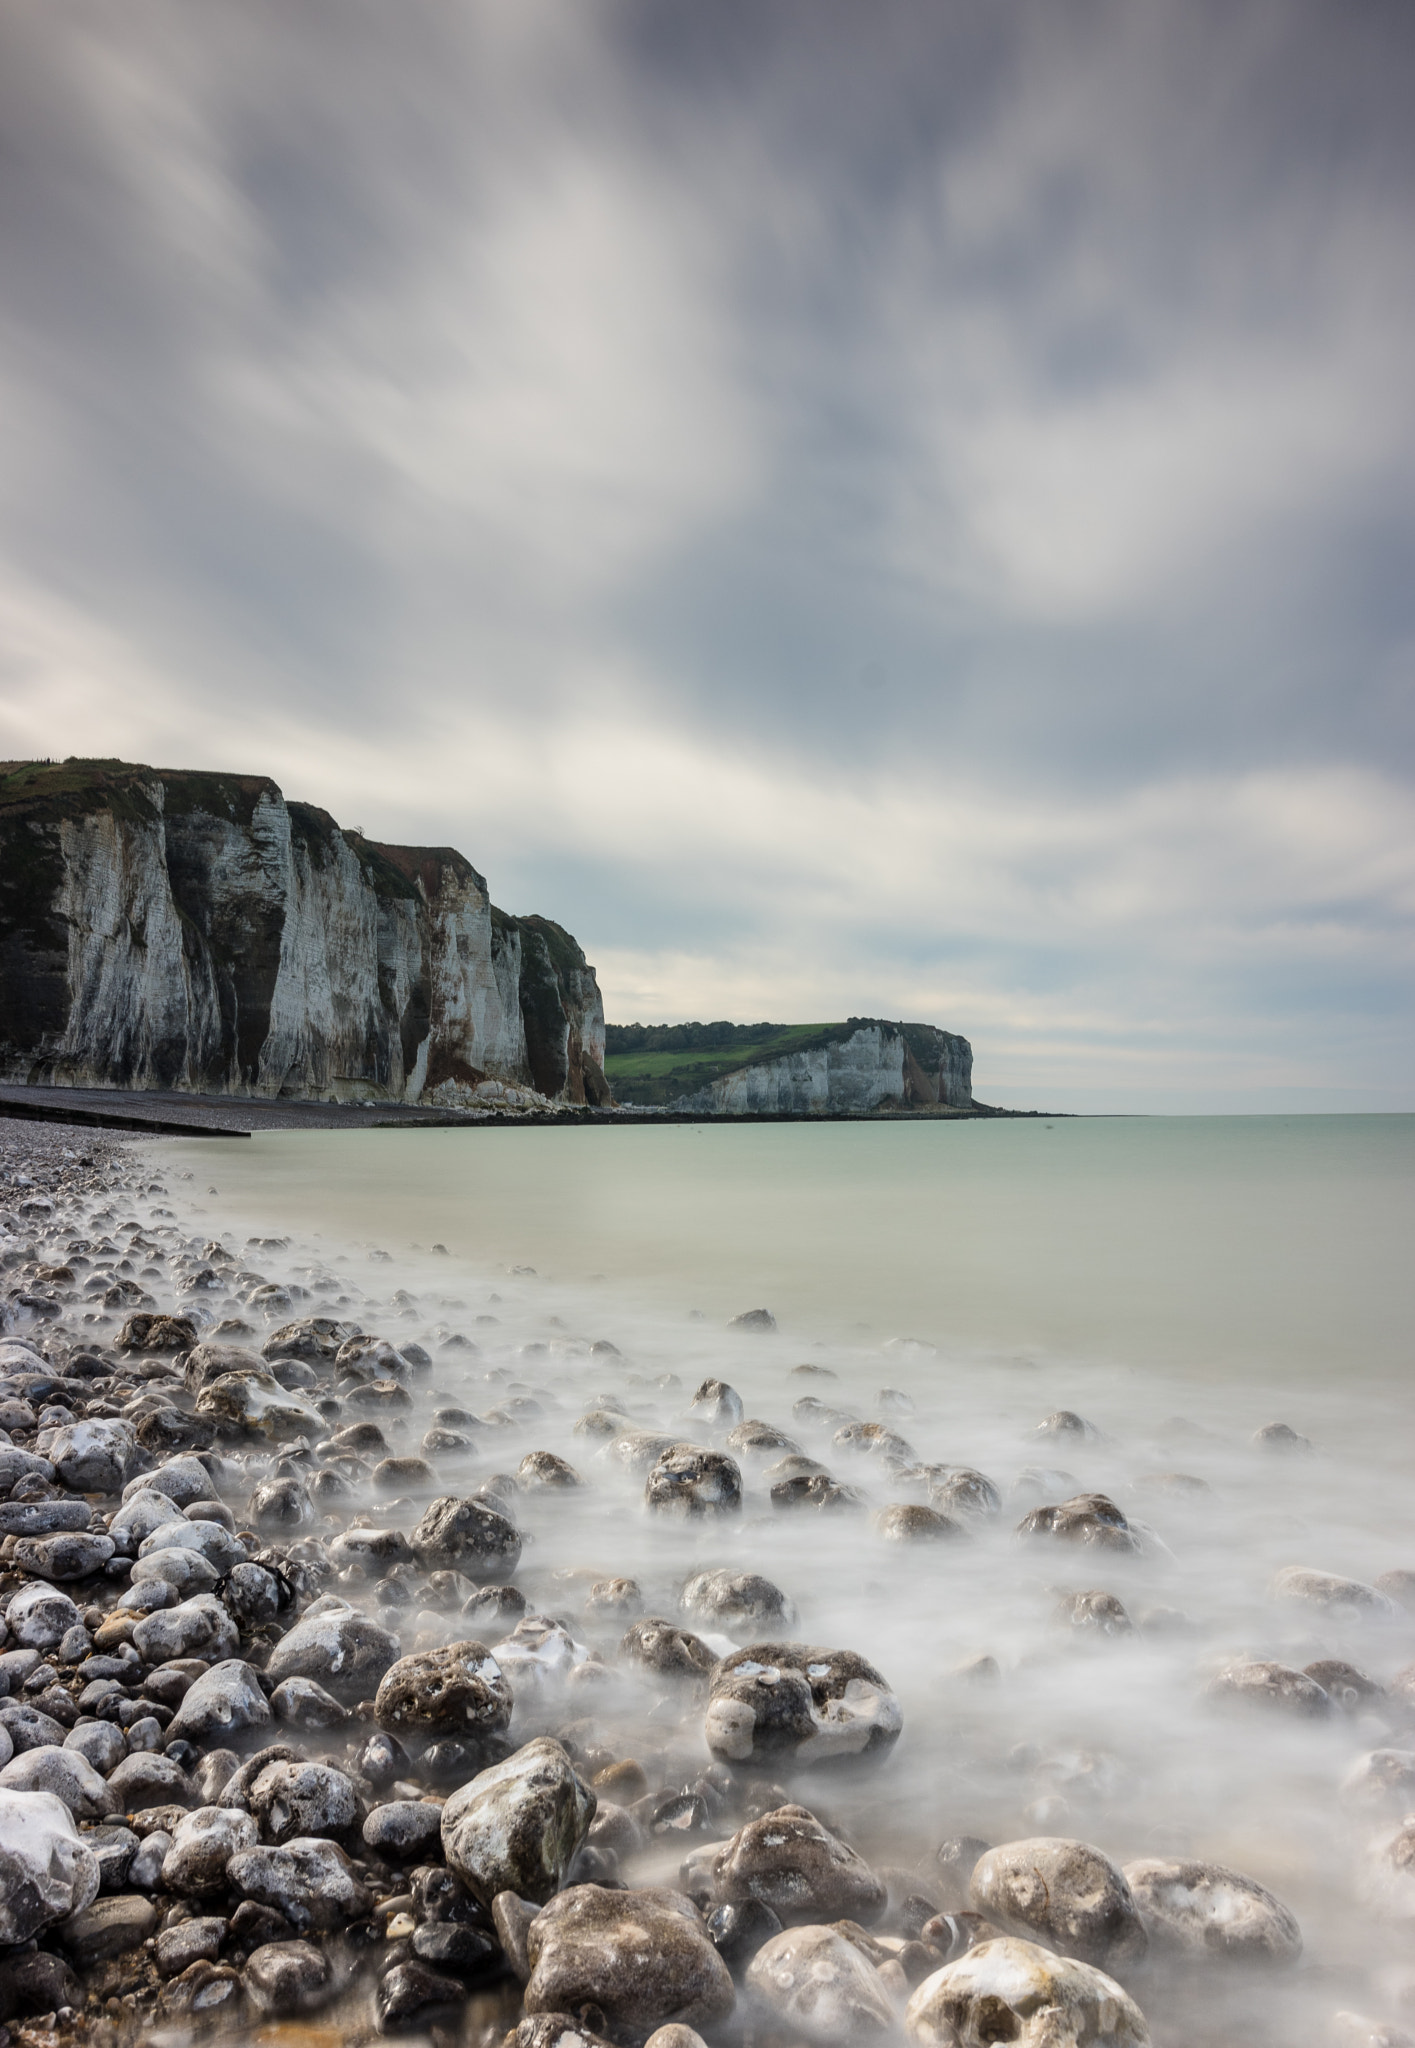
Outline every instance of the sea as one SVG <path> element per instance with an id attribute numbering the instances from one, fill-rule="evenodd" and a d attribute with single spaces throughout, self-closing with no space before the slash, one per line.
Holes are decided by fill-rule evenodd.
<path id="1" fill-rule="evenodd" d="M 1040 1118 L 781 1124 L 657 1124 L 257 1133 L 248 1143 L 176 1140 L 154 1152 L 181 1228 L 239 1251 L 248 1271 L 304 1289 L 298 1312 L 335 1314 L 432 1355 L 397 1447 L 412 1452 L 439 1407 L 476 1415 L 475 1450 L 428 1491 L 465 1493 L 541 1448 L 569 1459 L 583 1486 L 515 1496 L 526 1548 L 518 1580 L 537 1607 L 612 1659 L 583 1606 L 594 1579 L 633 1577 L 649 1613 L 678 1618 L 681 1585 L 707 1567 L 762 1572 L 788 1596 L 797 1641 L 855 1650 L 875 1664 L 902 1702 L 905 1732 L 885 1761 L 787 1787 L 900 1884 L 954 1908 L 946 1842 L 1060 1835 L 1093 1843 L 1119 1864 L 1159 1856 L 1221 1864 L 1267 1886 L 1301 1923 L 1303 1959 L 1280 1970 L 1153 1962 L 1133 1984 L 1157 2043 L 1327 2045 L 1369 2018 L 1415 2028 L 1415 1876 L 1401 1882 L 1388 1850 L 1415 1801 L 1415 1676 L 1415 1615 L 1397 1600 L 1319 1602 L 1275 1593 L 1277 1574 L 1294 1566 L 1359 1582 L 1415 1568 L 1415 1117 Z M 729 1426 L 689 1407 L 707 1379 L 736 1390 L 745 1418 L 769 1424 L 861 1496 L 857 1508 L 822 1511 L 773 1507 L 766 1454 L 743 1453 L 740 1513 L 671 1524 L 644 1509 L 642 1480 L 576 1424 L 597 1406 L 639 1427 L 721 1449 Z M 930 1468 L 968 1467 L 990 1480 L 998 1506 L 934 1540 L 889 1540 L 879 1518 L 892 1503 L 928 1501 Z M 1358 1676 L 1315 1715 L 1225 1696 L 1221 1674 L 1263 1660 L 1294 1670 L 1345 1662 Z M 1016 1534 L 1031 1509 L 1094 1491 L 1111 1499 L 1136 1531 L 1136 1556 Z M 700 1707 L 618 1726 L 616 1740 L 692 1765 Z M 852 1419 L 885 1422 L 908 1458 L 836 1440 Z M 1075 1594 L 1112 1594 L 1109 1627 L 1075 1626 Z M 732 1327 L 758 1309 L 773 1327 Z M 1390 1749 L 1409 1767 L 1365 1761 Z"/>

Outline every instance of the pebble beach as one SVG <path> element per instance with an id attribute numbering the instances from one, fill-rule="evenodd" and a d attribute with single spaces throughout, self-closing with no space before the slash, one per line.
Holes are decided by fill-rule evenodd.
<path id="1" fill-rule="evenodd" d="M 956 1374 L 916 1340 L 791 1347 L 766 1303 L 659 1337 L 519 1270 L 481 1273 L 433 1246 L 315 1244 L 278 1220 L 256 1235 L 230 1227 L 217 1194 L 161 1140 L 0 1121 L 0 2027 L 22 2048 L 230 2038 L 427 2041 L 431 2048 L 714 2048 L 1023 2044 L 1025 2048 L 1401 2048 L 1415 2033 L 1415 1543 L 1351 1448 L 1276 1409 L 1240 1420 L 1221 1392 L 1175 1412 L 1170 1385 L 1129 1386 L 1105 1415 L 1106 1379 L 1005 1363 Z"/>

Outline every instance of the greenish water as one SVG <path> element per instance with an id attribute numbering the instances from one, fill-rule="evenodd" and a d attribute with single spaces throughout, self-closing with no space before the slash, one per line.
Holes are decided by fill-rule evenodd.
<path id="1" fill-rule="evenodd" d="M 153 1146 L 152 1227 L 231 1250 L 221 1289 L 182 1302 L 206 1319 L 244 1316 L 251 1344 L 292 1314 L 334 1313 L 431 1359 L 388 1441 L 410 1453 L 445 1404 L 473 1417 L 471 1447 L 437 1454 L 415 1498 L 388 1503 L 371 1483 L 345 1504 L 409 1526 L 427 1496 L 497 1480 L 527 1543 L 517 1582 L 619 1671 L 603 1731 L 615 1754 L 646 1754 L 688 1777 L 703 1761 L 700 1706 L 685 1692 L 667 1723 L 620 1669 L 619 1632 L 585 1605 L 592 1580 L 631 1576 L 648 1614 L 675 1617 L 688 1576 L 710 1566 L 764 1573 L 789 1596 L 800 1641 L 854 1648 L 878 1665 L 901 1700 L 906 1734 L 884 1768 L 818 1794 L 867 1857 L 914 1870 L 929 1897 L 946 1837 L 1077 1836 L 1112 1855 L 1208 1858 L 1272 1887 L 1302 1924 L 1307 1960 L 1279 1980 L 1198 1968 L 1137 1981 L 1157 2048 L 1325 2048 L 1337 2008 L 1386 2011 L 1410 1907 L 1380 1860 L 1403 1816 L 1401 1785 L 1366 1781 L 1370 1752 L 1411 1747 L 1399 1673 L 1415 1659 L 1415 1612 L 1373 1590 L 1356 1605 L 1281 1595 L 1285 1567 L 1373 1582 L 1415 1568 L 1410 1369 L 1415 1300 L 1415 1117 L 1325 1117 L 339 1132 Z M 593 1427 L 607 1402 L 626 1424 L 738 1455 L 742 1511 L 715 1521 L 675 1521 L 647 1511 L 643 1479 Z M 750 1418 L 780 1431 L 862 1496 L 856 1509 L 784 1512 L 772 1502 L 770 1457 L 690 1405 L 707 1377 L 729 1381 Z M 1360 1709 L 1294 1717 L 1280 1707 L 1224 1708 L 1208 1691 L 1219 1674 L 1257 1659 L 1298 1671 L 1349 1662 L 1375 1682 Z M 961 1465 L 988 1475 L 996 1510 L 931 1541 L 891 1541 L 889 1510 L 927 1502 L 940 1475 Z M 1124 1509 L 1137 1550 L 1018 1538 L 1027 1511 L 1097 1490 Z M 523 1457 L 549 1450 L 570 1462 L 584 1484 L 560 1494 L 517 1483 Z M 1072 1627 L 1067 1601 L 1100 1592 L 1119 1602 L 1126 1625 L 1114 1636 Z M 776 1336 L 728 1331 L 729 1316 L 761 1305 L 778 1318 Z M 636 1867 L 633 1882 L 674 1881 L 678 1849 Z M 399 1628 L 456 1631 L 458 1618 L 397 1611 Z M 1255 1432 L 1276 1421 L 1310 1442 L 1276 1451 Z M 861 1448 L 857 1423 L 887 1421 L 893 1447 Z"/>
<path id="2" fill-rule="evenodd" d="M 262 1134 L 241 1148 L 178 1145 L 200 1178 L 216 1172 L 224 1208 L 256 1225 L 377 1242 L 400 1256 L 438 1240 L 478 1268 L 530 1265 L 574 1287 L 598 1275 L 625 1308 L 702 1309 L 712 1320 L 762 1304 L 802 1338 L 916 1336 L 938 1344 L 1007 1351 L 1032 1348 L 1211 1371 L 1402 1376 L 1410 1363 L 1415 1287 L 1415 1116 L 1004 1121 Z"/>

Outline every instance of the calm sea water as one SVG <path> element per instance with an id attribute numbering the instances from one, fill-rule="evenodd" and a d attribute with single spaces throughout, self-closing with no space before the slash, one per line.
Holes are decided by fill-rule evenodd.
<path id="1" fill-rule="evenodd" d="M 1415 1117 L 1336 1117 L 268 1134 L 238 1146 L 176 1142 L 159 1153 L 182 1225 L 199 1236 L 289 1236 L 289 1248 L 245 1251 L 245 1263 L 390 1337 L 423 1341 L 435 1366 L 397 1442 L 410 1451 L 443 1402 L 483 1414 L 519 1390 L 539 1404 L 530 1419 L 486 1425 L 465 1468 L 437 1470 L 435 1490 L 465 1492 L 539 1448 L 567 1456 L 588 1482 L 579 1494 L 520 1496 L 524 1589 L 612 1658 L 583 1611 L 588 1577 L 634 1576 L 650 1613 L 672 1614 L 689 1571 L 719 1564 L 766 1573 L 795 1602 L 802 1639 L 857 1649 L 878 1664 L 905 1704 L 905 1738 L 867 1783 L 833 1781 L 810 1798 L 878 1862 L 923 1869 L 946 1836 L 1077 1835 L 1123 1861 L 1159 1853 L 1217 1860 L 1265 1882 L 1298 1913 L 1308 1950 L 1301 1970 L 1273 1983 L 1204 1972 L 1136 1984 L 1159 2044 L 1327 2044 L 1338 2009 L 1415 2019 L 1406 1907 L 1379 1896 L 1379 1856 L 1404 1811 L 1342 1789 L 1361 1757 L 1382 1746 L 1415 1751 L 1415 1714 L 1386 1699 L 1325 1719 L 1220 1711 L 1205 1689 L 1233 1661 L 1346 1659 L 1384 1685 L 1415 1658 L 1415 1616 L 1361 1619 L 1273 1599 L 1273 1574 L 1292 1564 L 1369 1580 L 1415 1563 L 1411 1363 L 1415 1326 Z M 721 1444 L 686 1412 L 694 1387 L 711 1374 L 739 1389 L 748 1416 L 774 1423 L 880 1507 L 924 1496 L 795 1405 L 807 1394 L 899 1430 L 922 1462 L 977 1467 L 996 1483 L 1003 1510 L 954 1543 L 887 1543 L 869 1514 L 806 1517 L 772 1510 L 760 1459 L 743 1458 L 744 1512 L 724 1524 L 665 1527 L 642 1509 L 642 1478 L 608 1464 L 577 1418 L 607 1399 L 640 1426 Z M 1019 1542 L 1012 1531 L 1030 1506 L 1101 1489 L 1149 1532 L 1143 1558 Z M 1115 1639 L 1078 1636 L 1056 1617 L 1067 1594 L 1113 1592 L 1136 1626 Z M 662 1749 L 666 1734 L 625 1709 L 608 1738 L 625 1750 Z M 1288 1422 L 1313 1448 L 1283 1457 L 1251 1441 L 1269 1421 Z M 775 1335 L 730 1333 L 728 1317 L 758 1306 L 774 1312 Z M 1037 1432 L 1058 1408 L 1093 1425 L 1084 1441 Z M 676 1736 L 689 1763 L 699 1724 L 690 1711 Z"/>

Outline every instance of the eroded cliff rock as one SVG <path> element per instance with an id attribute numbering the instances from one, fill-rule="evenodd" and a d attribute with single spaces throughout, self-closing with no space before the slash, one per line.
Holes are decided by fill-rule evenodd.
<path id="1" fill-rule="evenodd" d="M 454 849 L 383 846 L 340 828 L 324 810 L 287 800 L 270 778 L 165 771 L 113 762 L 0 765 L 0 1073 L 10 1080 L 294 1097 L 472 1103 L 489 1083 L 511 1084 L 566 1103 L 605 1102 L 603 1008 L 593 969 L 572 937 L 546 918 L 514 918 L 491 905 L 484 878 Z"/>
<path id="2" fill-rule="evenodd" d="M 886 1106 L 972 1108 L 972 1051 L 967 1039 L 932 1027 L 856 1019 L 853 1028 L 829 1042 L 747 1065 L 674 1102 L 674 1110 L 694 1114 L 867 1112 Z"/>

